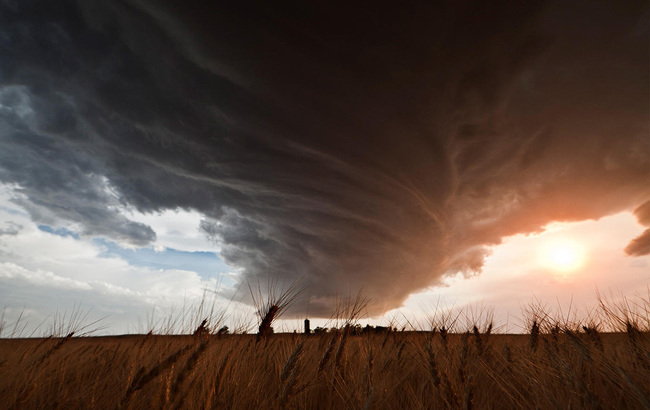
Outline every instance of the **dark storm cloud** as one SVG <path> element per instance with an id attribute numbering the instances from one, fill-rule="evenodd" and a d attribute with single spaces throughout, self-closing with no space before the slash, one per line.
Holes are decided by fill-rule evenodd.
<path id="1" fill-rule="evenodd" d="M 119 202 L 111 193 L 99 161 L 80 151 L 80 147 L 75 143 L 85 131 L 68 97 L 42 91 L 37 94 L 24 85 L 4 85 L 0 91 L 0 123 L 2 147 L 0 154 L 0 180 L 20 185 L 19 191 L 25 195 L 15 199 L 39 222 L 54 224 L 60 219 L 79 223 L 81 232 L 88 235 L 107 235 L 117 240 L 138 246 L 145 245 L 155 239 L 155 234 L 150 227 L 129 220 L 113 209 Z"/>
<path id="2" fill-rule="evenodd" d="M 480 271 L 488 247 L 510 234 L 539 231 L 547 222 L 592 219 L 639 206 L 650 198 L 650 141 L 648 137 L 648 8 L 644 2 L 552 3 L 540 6 L 469 2 L 383 10 L 359 6 L 281 4 L 239 7 L 197 2 L 132 1 L 114 2 L 28 1 L 0 2 L 0 143 L 0 180 L 21 186 L 19 199 L 37 221 L 64 220 L 79 223 L 81 231 L 143 246 L 156 238 L 151 228 L 128 220 L 118 209 L 127 206 L 149 213 L 171 208 L 196 209 L 206 216 L 201 228 L 217 242 L 224 260 L 242 269 L 242 282 L 277 274 L 284 280 L 304 277 L 312 313 L 329 315 L 335 296 L 361 288 L 372 299 L 371 314 L 398 306 L 410 293 L 436 283 L 445 273 Z"/>

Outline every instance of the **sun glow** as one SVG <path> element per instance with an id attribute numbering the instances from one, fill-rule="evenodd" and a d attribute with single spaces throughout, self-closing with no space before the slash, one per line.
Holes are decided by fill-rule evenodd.
<path id="1" fill-rule="evenodd" d="M 554 240 L 544 245 L 541 254 L 541 260 L 545 266 L 556 271 L 565 272 L 573 271 L 580 267 L 584 261 L 584 249 L 576 242 L 566 239 Z"/>

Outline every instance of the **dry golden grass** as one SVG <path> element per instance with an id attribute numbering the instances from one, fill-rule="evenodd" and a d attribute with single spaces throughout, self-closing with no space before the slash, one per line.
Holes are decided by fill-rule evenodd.
<path id="1" fill-rule="evenodd" d="M 530 335 L 489 335 L 478 331 L 447 335 L 446 348 L 439 332 L 397 332 L 378 334 L 302 335 L 277 334 L 258 342 L 255 335 L 143 336 L 30 339 L 0 339 L 0 395 L 8 408 L 272 408 L 634 408 L 650 408 L 650 348 L 648 334 L 635 329 L 628 332 L 597 334 L 562 329 L 559 333 L 539 333 L 536 348 L 531 347 Z"/>
<path id="2" fill-rule="evenodd" d="M 284 306 L 271 296 L 259 308 L 260 333 L 267 331 L 264 338 L 254 334 L 227 334 L 217 329 L 224 315 L 215 316 L 213 308 L 206 319 L 190 318 L 195 327 L 184 336 L 155 334 L 105 337 L 76 337 L 86 330 L 75 313 L 67 326 L 59 319 L 52 333 L 66 337 L 0 339 L 0 407 L 14 409 L 146 409 L 215 408 L 258 409 L 304 408 L 325 409 L 457 409 L 638 408 L 650 408 L 650 300 L 611 302 L 599 296 L 600 306 L 579 319 L 560 312 L 553 314 L 538 302 L 524 309 L 526 335 L 494 334 L 491 313 L 485 310 L 464 312 L 436 311 L 430 318 L 433 332 L 397 332 L 389 328 L 364 330 L 355 325 L 367 300 L 360 296 L 342 305 L 335 315 L 343 327 L 318 334 L 271 334 L 268 307 Z"/>

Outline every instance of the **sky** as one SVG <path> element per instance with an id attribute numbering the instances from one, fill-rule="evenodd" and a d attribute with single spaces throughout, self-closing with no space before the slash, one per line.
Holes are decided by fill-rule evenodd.
<path id="1" fill-rule="evenodd" d="M 206 293 L 238 320 L 254 312 L 248 286 L 300 283 L 304 289 L 288 317 L 328 318 L 345 295 L 361 293 L 369 299 L 366 315 L 379 323 L 398 313 L 423 319 L 434 301 L 456 306 L 490 305 L 503 323 L 536 297 L 552 304 L 592 305 L 597 290 L 647 295 L 650 276 L 650 105 L 649 11 L 647 1 L 588 1 L 527 3 L 466 1 L 392 8 L 294 2 L 249 5 L 199 1 L 133 0 L 98 2 L 87 0 L 0 0 L 0 301 L 9 324 L 20 315 L 34 326 L 79 306 L 104 319 L 106 332 L 146 331 L 146 321 L 200 301 Z"/>

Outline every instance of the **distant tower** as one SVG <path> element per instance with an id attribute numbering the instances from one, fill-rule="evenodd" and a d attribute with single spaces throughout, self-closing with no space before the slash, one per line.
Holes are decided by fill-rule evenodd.
<path id="1" fill-rule="evenodd" d="M 308 335 L 309 333 L 310 335 L 310 323 L 309 319 L 305 319 L 304 322 L 304 333 Z"/>

